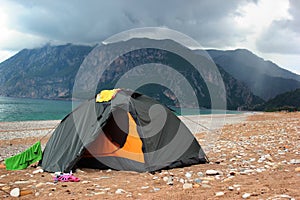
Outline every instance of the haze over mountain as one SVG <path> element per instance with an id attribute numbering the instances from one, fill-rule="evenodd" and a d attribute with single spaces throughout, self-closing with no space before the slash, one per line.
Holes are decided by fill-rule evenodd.
<path id="1" fill-rule="evenodd" d="M 254 94 L 266 100 L 273 98 L 277 95 L 286 92 L 294 90 L 300 87 L 300 76 L 287 70 L 281 68 L 271 61 L 267 61 L 255 55 L 251 52 L 245 49 L 239 49 L 235 50 L 222 51 L 218 50 L 206 50 L 210 55 L 216 64 L 220 65 L 226 71 L 238 80 L 244 82 L 251 90 Z"/>
<path id="2" fill-rule="evenodd" d="M 53 46 L 47 45 L 41 48 L 33 49 L 25 49 L 0 64 L 0 95 L 6 96 L 55 99 L 60 98 L 72 98 L 73 88 L 76 74 L 84 58 L 92 51 L 94 47 L 68 44 L 67 45 Z M 300 87 L 300 77 L 297 75 L 282 69 L 269 61 L 265 61 L 246 50 L 225 51 L 209 50 L 209 53 L 217 65 L 225 85 L 227 104 L 227 108 L 232 109 L 250 109 L 263 102 L 262 98 L 267 99 L 272 97 L 285 91 L 289 91 Z M 122 75 L 140 65 L 147 63 L 155 63 L 154 69 L 158 69 L 160 64 L 171 66 L 186 77 L 192 86 L 197 97 L 200 107 L 210 108 L 211 104 L 206 81 L 194 70 L 187 61 L 167 51 L 154 49 L 144 49 L 139 51 L 133 51 L 121 56 L 119 59 L 115 60 L 105 72 L 99 81 L 98 90 L 103 89 L 112 88 Z M 171 91 L 164 87 L 154 84 L 141 87 L 138 90 L 161 101 L 166 104 L 171 105 L 178 106 L 178 100 Z M 134 70 L 133 76 L 145 77 L 149 76 L 149 72 L 144 69 Z M 155 41 L 169 45 L 178 46 L 168 39 L 163 41 Z M 121 45 L 135 44 L 138 41 L 135 39 Z M 175 77 L 164 76 L 170 81 Z M 195 54 L 200 63 L 201 61 L 200 55 Z M 180 105 L 183 106 L 191 107 L 194 105 Z M 86 93 L 89 95 L 94 95 L 94 93 Z M 177 91 L 183 90 L 178 87 Z M 214 84 L 212 80 L 209 84 Z M 106 45 L 100 48 L 106 48 Z M 206 70 L 209 76 L 209 70 Z M 258 79 L 262 80 L 260 83 Z"/>
<path id="3" fill-rule="evenodd" d="M 260 110 L 274 111 L 279 110 L 288 110 L 292 111 L 296 110 L 300 111 L 300 89 L 296 89 L 296 90 L 284 93 L 279 95 L 265 103 L 259 107 L 257 108 Z"/>

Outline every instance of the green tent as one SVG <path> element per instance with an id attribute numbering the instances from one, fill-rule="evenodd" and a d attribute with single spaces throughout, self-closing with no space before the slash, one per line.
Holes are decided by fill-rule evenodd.
<path id="1" fill-rule="evenodd" d="M 206 156 L 199 144 L 193 135 L 180 119 L 170 110 L 156 101 L 145 95 L 129 90 L 121 89 L 123 90 L 115 90 L 116 94 L 113 94 L 112 100 L 104 102 L 98 103 L 95 98 L 86 101 L 64 118 L 54 132 L 48 142 L 43 153 L 43 157 L 40 164 L 45 171 L 53 172 L 58 171 L 67 172 L 77 167 L 82 167 L 104 169 L 110 168 L 118 170 L 125 170 L 143 172 L 187 166 L 194 164 L 203 163 L 207 162 Z"/>

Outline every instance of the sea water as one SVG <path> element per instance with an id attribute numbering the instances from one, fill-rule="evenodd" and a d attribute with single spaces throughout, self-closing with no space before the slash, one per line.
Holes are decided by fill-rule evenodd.
<path id="1" fill-rule="evenodd" d="M 54 100 L 37 99 L 21 98 L 4 97 L 0 97 L 0 121 L 20 121 L 43 120 L 58 120 L 63 119 L 66 115 L 72 111 L 72 101 Z"/>
<path id="2" fill-rule="evenodd" d="M 81 103 L 79 102 L 75 102 L 63 100 L 53 100 L 37 99 L 23 98 L 1 97 L 0 95 L 0 122 L 7 121 L 21 121 L 44 120 L 61 120 L 69 113 Z M 211 114 L 230 114 L 232 113 L 234 114 L 241 113 L 236 111 L 220 110 L 221 111 L 215 110 L 204 109 L 186 108 L 176 108 L 172 107 L 171 110 L 173 110 L 176 115 L 188 115 Z"/>

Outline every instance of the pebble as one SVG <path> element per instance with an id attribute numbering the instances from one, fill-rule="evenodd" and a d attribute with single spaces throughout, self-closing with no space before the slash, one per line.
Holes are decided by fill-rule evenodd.
<path id="1" fill-rule="evenodd" d="M 167 184 L 169 185 L 173 185 L 173 177 L 171 175 L 169 178 L 168 176 Z"/>
<path id="2" fill-rule="evenodd" d="M 266 158 L 264 159 L 268 159 L 267 160 L 272 162 L 273 160 L 273 159 L 270 154 L 266 154 L 264 157 Z"/>
<path id="3" fill-rule="evenodd" d="M 76 169 L 76 172 L 83 173 L 85 173 L 85 171 L 78 169 Z"/>
<path id="4" fill-rule="evenodd" d="M 122 189 L 117 189 L 115 192 L 115 194 L 121 194 L 126 193 L 126 191 Z"/>
<path id="5" fill-rule="evenodd" d="M 167 182 L 168 181 L 168 177 L 163 177 L 163 181 Z"/>
<path id="6" fill-rule="evenodd" d="M 10 191 L 10 195 L 13 197 L 19 197 L 20 195 L 20 188 L 15 188 Z"/>
<path id="7" fill-rule="evenodd" d="M 106 193 L 102 191 L 103 192 L 95 192 L 94 195 L 102 195 Z"/>
<path id="8" fill-rule="evenodd" d="M 296 168 L 295 169 L 296 172 L 300 172 L 300 167 L 298 167 Z"/>
<path id="9" fill-rule="evenodd" d="M 90 181 L 83 181 L 80 183 L 85 184 L 90 183 Z"/>
<path id="10" fill-rule="evenodd" d="M 39 169 L 35 170 L 31 173 L 35 174 L 39 173 L 43 173 L 45 171 L 42 169 Z"/>
<path id="11" fill-rule="evenodd" d="M 188 172 L 186 172 L 185 177 L 189 179 L 192 177 L 192 173 Z"/>
<path id="12" fill-rule="evenodd" d="M 27 184 L 31 182 L 32 181 L 17 181 L 13 183 L 17 184 Z"/>
<path id="13" fill-rule="evenodd" d="M 242 196 L 243 199 L 246 199 L 250 197 L 252 195 L 249 193 L 244 193 Z"/>
<path id="14" fill-rule="evenodd" d="M 290 162 L 292 164 L 300 164 L 300 159 L 291 159 Z"/>
<path id="15" fill-rule="evenodd" d="M 5 191 L 10 189 L 10 186 L 4 186 L 0 189 L 3 190 Z"/>
<path id="16" fill-rule="evenodd" d="M 104 189 L 100 189 L 103 191 L 108 191 L 112 188 L 102 188 Z"/>
<path id="17" fill-rule="evenodd" d="M 254 170 L 248 169 L 245 170 L 240 172 L 240 175 L 246 175 L 250 174 L 254 172 Z"/>
<path id="18" fill-rule="evenodd" d="M 201 187 L 204 188 L 211 188 L 211 186 L 207 184 L 202 184 Z"/>
<path id="19" fill-rule="evenodd" d="M 216 179 L 213 177 L 202 177 L 201 180 L 204 181 L 214 181 Z"/>
<path id="20" fill-rule="evenodd" d="M 194 179 L 194 182 L 199 184 L 200 182 L 201 184 L 202 180 L 198 178 Z"/>
<path id="21" fill-rule="evenodd" d="M 234 189 L 234 187 L 230 186 L 229 185 L 228 190 L 233 191 Z"/>
<path id="22" fill-rule="evenodd" d="M 193 188 L 193 184 L 189 183 L 184 183 L 183 185 L 183 189 L 188 189 Z"/>
<path id="23" fill-rule="evenodd" d="M 203 177 L 205 175 L 201 172 L 199 172 L 196 174 L 200 177 Z"/>
<path id="24" fill-rule="evenodd" d="M 281 198 L 286 198 L 290 200 L 296 200 L 294 198 L 288 195 L 284 194 L 280 195 L 277 196 Z"/>
<path id="25" fill-rule="evenodd" d="M 218 171 L 214 170 L 207 170 L 206 173 L 206 175 L 217 175 L 220 173 Z"/>
<path id="26" fill-rule="evenodd" d="M 126 197 L 132 197 L 132 194 L 127 194 Z"/>
<path id="27" fill-rule="evenodd" d="M 226 193 L 222 192 L 217 192 L 216 191 L 215 196 L 219 197 L 224 195 Z"/>
<path id="28" fill-rule="evenodd" d="M 36 184 L 35 187 L 38 188 L 44 185 L 45 185 L 45 183 L 41 183 L 43 182 Z"/>

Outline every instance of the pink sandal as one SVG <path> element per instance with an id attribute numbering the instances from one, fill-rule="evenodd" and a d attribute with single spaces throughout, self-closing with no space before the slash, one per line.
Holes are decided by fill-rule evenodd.
<path id="1" fill-rule="evenodd" d="M 59 175 L 54 177 L 54 181 L 56 182 L 60 181 L 61 182 L 79 182 L 80 180 L 80 179 L 76 177 L 71 174 L 62 174 L 64 175 Z"/>

